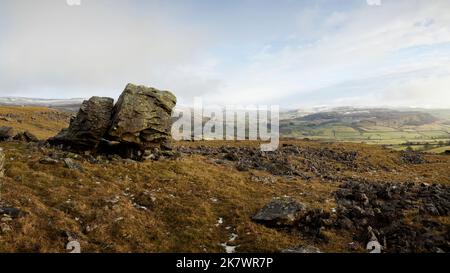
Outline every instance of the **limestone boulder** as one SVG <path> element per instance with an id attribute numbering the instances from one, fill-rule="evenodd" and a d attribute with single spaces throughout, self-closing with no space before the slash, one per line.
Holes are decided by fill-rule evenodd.
<path id="1" fill-rule="evenodd" d="M 88 100 L 83 102 L 77 116 L 71 120 L 69 128 L 63 130 L 56 136 L 48 141 L 55 145 L 62 145 L 70 147 L 77 150 L 90 150 L 95 149 L 110 127 L 114 104 L 114 100 L 112 98 L 102 97 L 93 97 Z"/>
<path id="2" fill-rule="evenodd" d="M 170 138 L 170 134 L 172 121 L 171 117 L 172 111 L 176 104 L 176 98 L 170 91 L 161 91 L 153 88 L 128 84 L 115 105 L 110 129 L 107 138 L 121 142 L 121 143 L 133 145 L 142 150 L 160 145 L 165 142 Z"/>

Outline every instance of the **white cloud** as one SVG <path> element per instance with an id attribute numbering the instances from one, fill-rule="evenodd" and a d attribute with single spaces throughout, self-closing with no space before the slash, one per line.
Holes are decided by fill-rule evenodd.
<path id="1" fill-rule="evenodd" d="M 186 64 L 190 65 L 201 55 L 201 51 L 208 43 L 206 39 L 207 35 L 204 29 L 185 25 L 177 20 L 176 14 L 161 9 L 157 4 L 151 5 L 147 3 L 146 9 L 142 10 L 123 1 L 83 1 L 81 6 L 68 6 L 64 0 L 25 1 L 20 0 L 6 2 L 6 10 L 10 15 L 6 20 L 7 33 L 2 39 L 0 50 L 0 70 L 4 70 L 0 77 L 0 96 L 19 94 L 24 95 L 35 95 L 39 91 L 44 93 L 39 95 L 64 97 L 71 96 L 89 96 L 94 92 L 102 92 L 104 96 L 120 92 L 127 82 L 133 82 L 151 85 L 168 89 L 176 86 L 183 91 L 190 92 L 164 79 L 161 75 L 170 74 L 173 82 L 179 82 L 187 76 L 182 73 L 176 74 L 171 72 Z"/>
<path id="2" fill-rule="evenodd" d="M 140 83 L 174 91 L 183 103 L 190 103 L 193 96 L 203 96 L 205 102 L 246 104 L 279 103 L 284 105 L 349 104 L 418 105 L 423 104 L 450 107 L 448 80 L 450 76 L 450 2 L 445 0 L 411 0 L 383 1 L 381 6 L 369 6 L 363 0 L 359 6 L 319 2 L 309 7 L 303 2 L 294 1 L 281 4 L 280 10 L 262 0 L 260 5 L 251 2 L 235 3 L 236 7 L 204 7 L 197 2 L 189 2 L 185 5 L 156 1 L 125 1 L 83 0 L 81 6 L 68 7 L 63 0 L 28 1 L 24 0 L 1 2 L 3 12 L 10 16 L 0 16 L 0 96 L 21 95 L 64 97 L 99 95 L 117 96 L 127 82 Z M 196 5 L 200 5 L 202 14 L 196 12 Z"/>
<path id="3" fill-rule="evenodd" d="M 360 91 L 358 95 L 358 103 L 369 104 L 373 102 L 373 94 L 364 89 L 371 85 L 370 80 L 384 80 L 386 85 L 374 90 L 376 97 L 384 100 L 377 103 L 390 104 L 389 97 L 381 94 L 393 93 L 388 78 L 399 76 L 422 70 L 423 74 L 413 73 L 417 80 L 406 83 L 396 82 L 397 105 L 403 96 L 404 104 L 421 102 L 424 96 L 419 97 L 419 93 L 428 94 L 432 92 L 435 97 L 444 97 L 449 91 L 442 81 L 433 76 L 441 75 L 444 79 L 450 75 L 448 58 L 442 58 L 435 52 L 428 56 L 409 57 L 410 61 L 397 57 L 399 51 L 412 47 L 450 43 L 450 1 L 391 1 L 377 7 L 363 6 L 349 14 L 334 12 L 319 25 L 315 27 L 320 33 L 310 33 L 314 28 L 306 23 L 319 22 L 314 16 L 320 13 L 309 10 L 303 13 L 305 24 L 310 31 L 305 33 L 308 38 L 318 34 L 315 41 L 309 44 L 296 44 L 295 41 L 274 52 L 263 51 L 256 53 L 252 63 L 236 71 L 233 80 L 221 94 L 215 95 L 214 100 L 239 89 L 240 97 L 227 97 L 231 100 L 262 101 L 278 101 L 289 104 L 297 94 L 296 104 L 302 104 L 302 96 L 315 90 L 337 87 L 333 97 L 322 97 L 322 103 L 351 102 L 345 97 L 354 97 L 337 88 L 343 83 L 359 82 L 367 80 L 367 87 L 360 83 Z M 450 105 L 450 100 L 439 103 Z M 301 37 L 301 28 L 295 37 Z M 410 95 L 417 96 L 417 100 L 411 99 Z M 283 97 L 289 98 L 289 101 L 282 101 Z M 335 96 L 342 99 L 333 100 Z M 416 90 L 411 93 L 409 89 Z"/>

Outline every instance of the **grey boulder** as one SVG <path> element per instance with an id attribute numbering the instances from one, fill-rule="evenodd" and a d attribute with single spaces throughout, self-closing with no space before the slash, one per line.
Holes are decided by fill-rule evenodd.
<path id="1" fill-rule="evenodd" d="M 278 198 L 273 200 L 262 208 L 257 214 L 252 217 L 253 221 L 263 224 L 267 226 L 286 226 L 293 225 L 298 218 L 300 214 L 306 211 L 306 205 L 303 204 L 289 198 Z"/>
<path id="2" fill-rule="evenodd" d="M 14 135 L 14 132 L 12 127 L 5 126 L 1 126 L 0 129 L 0 141 L 3 141 L 12 139 Z"/>
<path id="3" fill-rule="evenodd" d="M 83 102 L 77 116 L 71 120 L 69 128 L 62 130 L 58 135 L 48 140 L 51 144 L 68 146 L 77 150 L 88 150 L 95 149 L 104 135 L 110 127 L 110 121 L 113 109 L 114 99 L 103 97 L 93 97 L 88 100 Z"/>
<path id="4" fill-rule="evenodd" d="M 153 88 L 128 84 L 119 99 L 114 108 L 114 114 L 111 127 L 108 133 L 110 139 L 137 146 L 143 150 L 157 146 L 167 141 L 170 137 L 170 133 L 172 121 L 171 117 L 172 111 L 176 104 L 176 98 L 170 91 L 161 91 Z"/>

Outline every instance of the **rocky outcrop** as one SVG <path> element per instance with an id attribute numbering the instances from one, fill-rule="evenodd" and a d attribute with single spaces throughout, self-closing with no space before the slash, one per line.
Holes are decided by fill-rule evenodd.
<path id="1" fill-rule="evenodd" d="M 49 139 L 49 143 L 55 145 L 61 145 L 72 150 L 87 151 L 87 150 L 102 153 L 116 154 L 126 157 L 139 159 L 143 157 L 146 150 L 167 147 L 166 143 L 170 138 L 172 108 L 176 105 L 176 97 L 168 91 L 161 91 L 153 88 L 128 84 L 115 105 L 112 98 L 94 97 L 83 103 L 76 117 L 72 119 L 69 128 L 63 130 L 53 138 Z"/>
<path id="2" fill-rule="evenodd" d="M 399 183 L 381 182 L 377 183 L 369 182 L 349 181 L 340 185 L 338 190 L 334 193 L 335 201 L 337 206 L 330 212 L 323 209 L 309 209 L 289 198 L 277 199 L 268 204 L 252 217 L 253 221 L 260 223 L 273 228 L 288 228 L 299 231 L 303 237 L 312 239 L 319 242 L 326 242 L 330 240 L 330 234 L 344 230 L 351 230 L 355 241 L 364 247 L 371 241 L 380 239 L 383 244 L 383 251 L 395 253 L 404 252 L 450 252 L 450 228 L 446 222 L 439 220 L 450 215 L 450 187 L 445 185 L 420 183 Z M 284 252 L 299 252 L 310 251 L 305 249 L 289 249 Z"/>

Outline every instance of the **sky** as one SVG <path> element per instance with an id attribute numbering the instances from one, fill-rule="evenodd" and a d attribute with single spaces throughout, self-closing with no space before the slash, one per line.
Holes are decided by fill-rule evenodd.
<path id="1" fill-rule="evenodd" d="M 450 1 L 446 0 L 231 0 L 224 1 L 208 0 L 80 0 L 80 5 L 68 5 L 79 0 L 1 0 L 0 5 L 0 97 L 11 96 L 46 98 L 86 98 L 96 95 L 117 98 L 127 83 L 141 84 L 174 92 L 180 104 L 191 105 L 195 97 L 201 97 L 206 104 L 265 104 L 291 108 L 322 106 L 394 106 L 450 108 Z"/>

